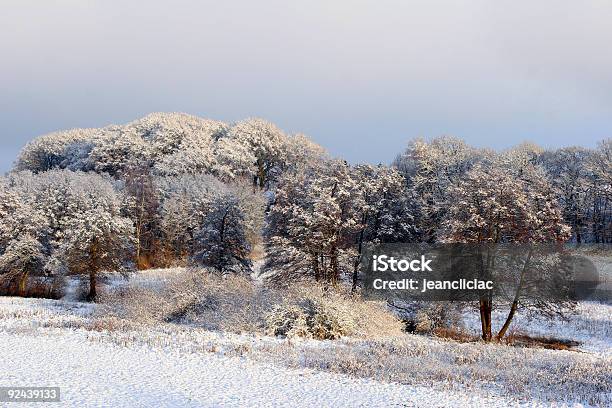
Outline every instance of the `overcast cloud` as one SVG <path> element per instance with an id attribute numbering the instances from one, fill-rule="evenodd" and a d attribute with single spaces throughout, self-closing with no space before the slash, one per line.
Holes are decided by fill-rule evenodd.
<path id="1" fill-rule="evenodd" d="M 252 115 L 267 118 L 289 132 L 303 131 L 335 154 L 356 162 L 389 162 L 412 137 L 454 134 L 477 146 L 503 148 L 527 139 L 550 147 L 576 144 L 591 146 L 612 134 L 612 2 L 589 0 L 490 1 L 424 0 L 197 1 L 40 1 L 4 0 L 0 14 L 0 171 L 8 170 L 20 147 L 32 137 L 55 130 L 76 127 L 93 127 L 127 122 L 154 111 L 178 111 L 232 122 Z"/>

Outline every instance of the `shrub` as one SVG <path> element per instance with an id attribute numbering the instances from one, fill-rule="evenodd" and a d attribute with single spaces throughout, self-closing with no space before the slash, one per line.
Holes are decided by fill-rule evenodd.
<path id="1" fill-rule="evenodd" d="M 296 305 L 276 305 L 266 316 L 266 334 L 273 336 L 296 337 L 310 337 L 310 332 L 308 326 L 308 317 L 304 309 Z"/>
<path id="2" fill-rule="evenodd" d="M 445 302 L 434 302 L 429 304 L 428 304 L 417 311 L 415 318 L 415 332 L 425 334 L 429 334 L 453 327 L 456 327 L 459 319 L 459 314 L 456 306 Z"/>
<path id="3" fill-rule="evenodd" d="M 276 305 L 266 316 L 266 334 L 270 335 L 290 337 L 304 337 L 318 339 L 338 339 L 345 336 L 351 336 L 369 338 L 400 335 L 402 331 L 402 323 L 386 309 L 382 303 L 368 301 L 331 291 L 325 292 L 318 288 L 308 288 L 302 287 L 290 294 L 281 305 Z"/>
<path id="4" fill-rule="evenodd" d="M 102 293 L 102 301 L 108 308 L 104 311 L 145 324 L 156 324 L 163 323 L 186 324 L 207 329 L 240 333 L 250 333 L 289 337 L 302 337 L 318 339 L 336 339 L 346 336 L 369 338 L 402 335 L 402 323 L 380 302 L 367 301 L 332 291 L 324 291 L 317 287 L 300 286 L 292 289 L 278 289 L 256 284 L 246 276 L 232 274 L 223 276 L 203 270 L 190 270 L 174 269 L 174 273 L 168 272 L 163 279 L 152 284 L 150 278 L 146 284 L 131 283 L 126 286 Z"/>
<path id="5" fill-rule="evenodd" d="M 307 298 L 296 304 L 285 304 L 275 306 L 271 312 L 266 315 L 266 334 L 275 336 L 296 337 L 305 337 L 319 339 L 338 339 L 344 336 L 354 334 L 356 323 L 350 314 L 327 299 L 319 298 Z"/>

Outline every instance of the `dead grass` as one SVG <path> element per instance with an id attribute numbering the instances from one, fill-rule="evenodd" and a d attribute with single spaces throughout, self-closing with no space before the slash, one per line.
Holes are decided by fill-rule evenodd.
<path id="1" fill-rule="evenodd" d="M 20 281 L 19 277 L 15 277 L 12 279 L 4 279 L 0 278 L 0 296 L 16 296 L 30 298 L 60 299 L 63 295 L 63 291 L 64 281 L 60 278 L 55 278 L 35 276 L 27 276 L 24 287 L 20 287 Z"/>
<path id="2" fill-rule="evenodd" d="M 580 346 L 581 343 L 573 340 L 563 339 L 553 337 L 535 336 L 531 336 L 525 333 L 516 332 L 512 332 L 499 342 L 492 342 L 515 347 L 526 348 L 539 348 L 553 350 L 563 350 L 576 351 L 576 347 Z M 453 328 L 441 327 L 433 330 L 431 334 L 437 338 L 455 341 L 461 343 L 473 343 L 481 341 L 480 337 L 459 328 Z"/>
<path id="3" fill-rule="evenodd" d="M 461 329 L 453 328 L 440 327 L 433 330 L 432 334 L 438 338 L 451 340 L 463 343 L 469 343 L 476 342 L 480 341 L 480 338 Z"/>
<path id="4" fill-rule="evenodd" d="M 381 302 L 367 301 L 331 290 L 326 291 L 316 286 L 298 286 L 288 289 L 272 288 L 256 284 L 248 277 L 233 275 L 222 276 L 202 270 L 187 270 L 172 275 L 159 285 L 143 286 L 126 286 L 113 291 L 106 291 L 101 297 L 100 301 L 104 307 L 101 311 L 101 316 L 111 315 L 145 324 L 174 323 L 225 332 L 305 337 L 321 339 L 337 339 L 344 336 L 364 338 L 376 338 L 402 335 L 403 325 Z"/>
<path id="5" fill-rule="evenodd" d="M 555 350 L 573 350 L 581 344 L 576 341 L 551 337 L 542 337 L 532 336 L 522 333 L 512 333 L 504 339 L 503 342 L 516 347 L 537 348 L 541 348 Z"/>

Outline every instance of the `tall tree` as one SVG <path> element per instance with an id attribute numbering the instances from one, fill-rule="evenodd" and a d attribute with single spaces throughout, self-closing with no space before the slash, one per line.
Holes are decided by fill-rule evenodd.
<path id="1" fill-rule="evenodd" d="M 97 175 L 84 174 L 72 176 L 68 204 L 71 213 L 62 221 L 62 233 L 57 258 L 61 263 L 61 268 L 70 274 L 86 274 L 89 278 L 89 291 L 87 296 L 88 300 L 95 300 L 97 293 L 96 285 L 99 274 L 103 271 L 126 271 L 132 268 L 134 237 L 133 223 L 129 218 L 121 216 L 121 200 L 111 183 Z"/>
<path id="2" fill-rule="evenodd" d="M 478 150 L 469 146 L 456 137 L 443 136 L 427 142 L 421 139 L 412 140 L 404 153 L 398 156 L 394 162 L 394 166 L 406 178 L 408 194 L 413 195 L 418 205 L 418 226 L 422 239 L 427 242 L 433 242 L 437 240 L 439 227 L 449 205 L 449 192 L 472 167 L 476 163 L 487 157 L 491 153 Z"/>
<path id="3" fill-rule="evenodd" d="M 260 190 L 271 186 L 270 183 L 275 180 L 279 172 L 283 165 L 286 148 L 287 138 L 283 132 L 273 124 L 261 119 L 254 118 L 242 121 L 231 127 L 227 136 L 237 144 L 247 147 L 253 156 L 255 160 L 252 165 L 253 169 L 253 184 L 259 186 Z"/>
<path id="4" fill-rule="evenodd" d="M 446 214 L 442 239 L 446 242 L 485 245 L 482 275 L 487 278 L 495 263 L 497 244 L 508 243 L 520 244 L 557 243 L 565 241 L 569 236 L 569 227 L 563 223 L 561 211 L 557 204 L 555 194 L 541 169 L 521 164 L 516 167 L 507 167 L 507 161 L 501 160 L 503 164 L 477 165 L 451 190 L 451 203 Z M 529 252 L 517 287 L 510 301 L 510 308 L 506 322 L 497 334 L 500 339 L 504 336 L 520 304 L 530 305 L 525 299 L 529 294 L 524 288 L 526 282 L 524 274 L 530 271 L 531 252 Z M 480 293 L 479 308 L 483 341 L 492 340 L 492 314 L 495 296 L 501 296 L 499 292 L 488 290 Z M 553 304 L 542 298 L 536 305 L 544 310 Z M 504 299 L 495 299 L 503 303 Z"/>
<path id="5" fill-rule="evenodd" d="M 414 225 L 413 210 L 405 190 L 405 181 L 403 177 L 396 169 L 383 166 L 359 165 L 352 170 L 352 176 L 355 181 L 355 189 L 352 202 L 357 223 L 355 235 L 355 247 L 356 255 L 353 263 L 352 280 L 352 287 L 353 291 L 357 288 L 359 276 L 359 269 L 365 244 L 370 243 L 408 242 L 416 239 L 416 229 Z"/>

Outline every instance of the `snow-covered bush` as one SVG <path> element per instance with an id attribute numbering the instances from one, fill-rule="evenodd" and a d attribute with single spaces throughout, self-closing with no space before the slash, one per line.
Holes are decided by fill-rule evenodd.
<path id="1" fill-rule="evenodd" d="M 311 333 L 309 330 L 308 319 L 312 317 L 308 315 L 304 307 L 288 304 L 290 305 L 276 305 L 266 316 L 266 334 L 273 336 L 291 337 L 311 337 Z"/>
<path id="2" fill-rule="evenodd" d="M 354 334 L 356 323 L 350 313 L 341 306 L 321 298 L 314 298 L 308 297 L 295 304 L 276 305 L 271 312 L 266 315 L 266 333 L 269 335 L 291 337 L 305 337 L 323 340 L 331 340 Z"/>
<path id="3" fill-rule="evenodd" d="M 414 321 L 415 332 L 429 334 L 434 332 L 439 329 L 445 329 L 447 328 L 456 327 L 460 316 L 459 310 L 457 308 L 455 304 L 444 302 L 434 302 L 421 307 L 416 313 Z"/>
<path id="4" fill-rule="evenodd" d="M 351 336 L 370 338 L 394 336 L 402 333 L 403 325 L 382 303 L 369 301 L 343 294 L 332 290 L 324 291 L 316 287 L 300 286 L 291 291 L 284 298 L 283 303 L 274 306 L 266 315 L 266 334 L 270 335 L 290 337 L 304 337 L 318 339 L 338 339 L 342 337 Z"/>
<path id="5" fill-rule="evenodd" d="M 280 290 L 257 285 L 244 275 L 227 274 L 223 276 L 206 270 L 180 269 L 167 270 L 165 279 L 153 285 L 130 284 L 101 293 L 100 302 L 105 305 L 104 314 L 109 313 L 144 324 L 176 323 L 232 332 L 307 337 L 321 339 L 332 339 L 344 336 L 354 336 L 366 338 L 375 338 L 402 335 L 403 325 L 382 303 L 367 301 L 306 286 L 299 286 L 291 290 Z M 149 272 L 141 272 L 144 276 Z"/>
<path id="6" fill-rule="evenodd" d="M 259 290 L 248 278 L 242 275 L 227 275 L 223 276 L 203 270 L 176 268 L 166 271 L 167 278 L 155 285 L 146 285 L 130 284 L 103 292 L 100 297 L 100 302 L 106 306 L 103 311 L 104 315 L 109 313 L 141 324 L 152 325 L 171 323 L 201 327 L 211 330 L 219 330 L 238 333 L 262 333 L 264 328 L 263 316 L 273 298 L 276 302 L 277 293 Z M 140 272 L 145 275 L 149 272 Z"/>

